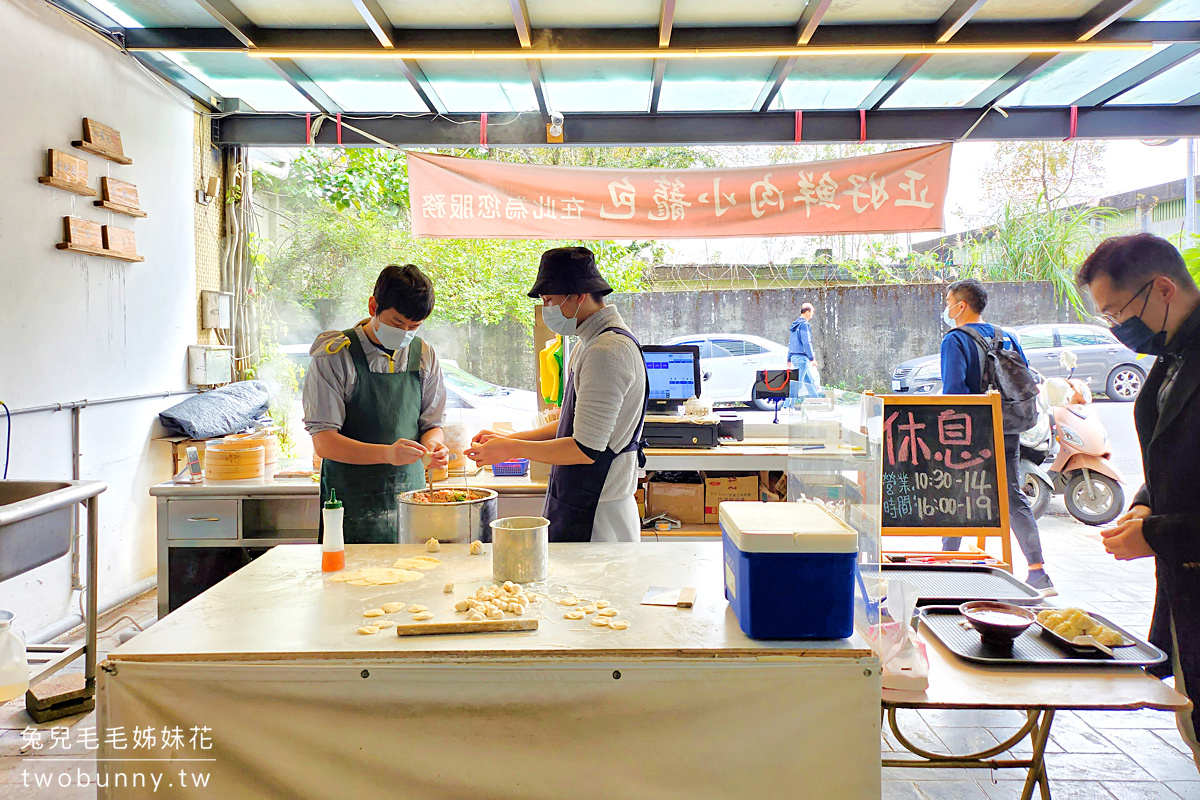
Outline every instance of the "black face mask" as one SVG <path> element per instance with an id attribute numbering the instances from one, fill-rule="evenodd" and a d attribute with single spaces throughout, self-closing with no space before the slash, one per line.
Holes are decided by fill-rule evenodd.
<path id="1" fill-rule="evenodd" d="M 1165 328 L 1169 312 L 1169 302 L 1164 316 L 1162 329 L 1156 333 L 1142 320 L 1140 314 L 1145 312 L 1149 299 L 1148 295 L 1139 314 L 1110 328 L 1114 336 L 1127 347 L 1136 352 L 1152 355 L 1162 355 L 1165 351 L 1167 336 Z M 1149 281 L 1121 308 L 1121 312 L 1154 282 Z"/>

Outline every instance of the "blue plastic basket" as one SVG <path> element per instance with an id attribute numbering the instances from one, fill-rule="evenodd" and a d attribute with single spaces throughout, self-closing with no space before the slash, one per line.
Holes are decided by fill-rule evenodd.
<path id="1" fill-rule="evenodd" d="M 498 463 L 493 466 L 493 474 L 497 476 L 510 476 L 517 477 L 527 475 L 529 467 L 529 459 L 520 458 Z"/>

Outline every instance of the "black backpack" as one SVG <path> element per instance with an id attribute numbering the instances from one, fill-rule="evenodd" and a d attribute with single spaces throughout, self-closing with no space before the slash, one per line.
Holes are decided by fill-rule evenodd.
<path id="1" fill-rule="evenodd" d="M 962 326 L 955 329 L 967 334 L 980 348 L 981 378 L 981 391 L 997 390 L 1001 397 L 1002 416 L 1004 433 L 1009 434 L 1025 432 L 1036 423 L 1038 386 L 1031 370 L 1018 353 L 1004 347 L 1003 330 L 998 326 L 994 326 L 994 335 L 990 341 L 976 330 L 968 326 Z"/>

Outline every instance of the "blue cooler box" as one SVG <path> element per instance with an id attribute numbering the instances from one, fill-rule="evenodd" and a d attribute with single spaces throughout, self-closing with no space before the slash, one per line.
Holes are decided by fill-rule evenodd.
<path id="1" fill-rule="evenodd" d="M 724 552 L 725 594 L 745 634 L 753 639 L 842 639 L 853 633 L 854 573 L 857 557 L 857 532 L 814 502 L 725 502 L 720 505 L 719 516 Z"/>

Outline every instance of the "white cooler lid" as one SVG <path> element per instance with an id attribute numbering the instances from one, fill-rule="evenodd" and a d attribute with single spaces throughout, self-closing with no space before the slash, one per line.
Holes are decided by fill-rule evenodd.
<path id="1" fill-rule="evenodd" d="M 755 502 L 725 501 L 718 507 L 721 527 L 739 550 L 746 552 L 769 553 L 844 553 L 857 552 L 857 533 L 819 504 L 807 501 L 795 502 Z"/>

